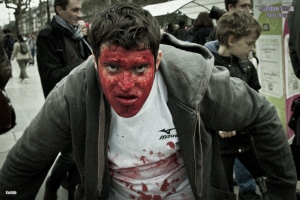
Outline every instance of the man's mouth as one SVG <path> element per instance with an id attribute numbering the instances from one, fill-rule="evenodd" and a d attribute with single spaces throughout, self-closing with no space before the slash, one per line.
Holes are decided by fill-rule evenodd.
<path id="1" fill-rule="evenodd" d="M 131 94 L 119 94 L 121 95 L 117 95 L 116 98 L 119 103 L 123 105 L 129 105 L 127 106 L 134 104 L 135 104 L 138 99 L 139 98 L 135 95 Z"/>

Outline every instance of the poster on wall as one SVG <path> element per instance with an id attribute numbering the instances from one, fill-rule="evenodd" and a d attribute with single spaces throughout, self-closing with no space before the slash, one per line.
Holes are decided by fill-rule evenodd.
<path id="1" fill-rule="evenodd" d="M 259 52 L 259 57 L 260 61 L 259 68 L 259 73 L 261 88 L 260 92 L 267 95 L 279 98 L 283 97 L 283 82 L 282 61 L 281 38 L 281 36 L 273 35 L 267 36 L 261 35 L 257 42 L 257 52 Z"/>

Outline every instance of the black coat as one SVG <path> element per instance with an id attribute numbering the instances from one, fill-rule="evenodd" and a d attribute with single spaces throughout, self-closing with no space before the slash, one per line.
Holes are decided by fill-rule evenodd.
<path id="1" fill-rule="evenodd" d="M 83 45 L 85 55 L 82 57 L 77 49 L 76 50 L 78 55 L 77 58 L 77 62 L 71 63 L 69 59 L 66 47 L 65 42 L 67 36 L 63 33 L 62 29 L 53 18 L 51 24 L 51 25 L 40 31 L 37 41 L 37 60 L 39 73 L 40 75 L 43 92 L 46 98 L 56 84 L 67 75 L 76 67 L 86 60 L 91 53 L 87 47 Z M 70 40 L 68 41 L 72 41 L 74 46 L 77 46 L 79 41 Z"/>

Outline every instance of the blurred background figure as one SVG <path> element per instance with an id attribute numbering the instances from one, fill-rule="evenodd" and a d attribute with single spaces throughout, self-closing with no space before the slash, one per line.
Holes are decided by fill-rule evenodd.
<path id="1" fill-rule="evenodd" d="M 186 41 L 196 43 L 202 45 L 203 45 L 206 43 L 207 39 L 214 27 L 213 20 L 209 17 L 209 13 L 207 12 L 200 12 L 197 18 L 194 22 L 193 27 L 190 28 L 187 32 Z"/>
<path id="2" fill-rule="evenodd" d="M 174 35 L 177 39 L 185 41 L 186 33 L 187 32 L 185 28 L 185 23 L 182 19 L 180 22 L 179 20 L 179 28 L 174 31 Z"/>
<path id="3" fill-rule="evenodd" d="M 13 61 L 15 57 L 17 61 L 20 68 L 20 74 L 19 78 L 21 79 L 20 83 L 28 83 L 29 81 L 29 77 L 26 70 L 27 65 L 32 58 L 30 51 L 29 52 L 30 48 L 29 45 L 25 42 L 22 35 L 18 35 L 17 38 L 17 42 L 14 43 L 13 52 L 11 57 L 11 61 Z M 21 50 L 21 48 L 27 48 L 27 52 L 25 53 L 24 54 Z"/>
<path id="4" fill-rule="evenodd" d="M 81 28 L 83 37 L 86 41 L 86 42 L 90 43 L 88 37 L 89 28 L 89 24 L 84 22 L 84 20 L 80 20 L 78 21 L 80 28 Z"/>
<path id="5" fill-rule="evenodd" d="M 165 29 L 165 32 L 170 34 L 173 35 L 174 35 L 174 25 L 171 23 L 169 23 L 167 27 L 167 29 Z"/>
<path id="6" fill-rule="evenodd" d="M 37 46 L 36 45 L 37 39 L 36 41 L 36 36 L 34 34 L 30 34 L 30 36 L 27 41 L 29 45 L 30 49 L 30 54 L 31 52 L 32 59 L 29 63 L 29 65 L 33 65 L 35 64 L 35 60 L 34 57 L 35 59 L 36 50 Z"/>
<path id="7" fill-rule="evenodd" d="M 7 55 L 7 56 L 10 61 L 15 41 L 11 35 L 12 34 L 11 30 L 7 29 L 3 29 L 3 46 Z"/>

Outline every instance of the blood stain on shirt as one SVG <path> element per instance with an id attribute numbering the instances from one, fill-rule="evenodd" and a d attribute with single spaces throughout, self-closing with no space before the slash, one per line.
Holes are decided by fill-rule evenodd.
<path id="1" fill-rule="evenodd" d="M 167 144 L 170 148 L 174 149 L 175 148 L 175 144 L 172 142 L 168 142 Z"/>
<path id="2" fill-rule="evenodd" d="M 144 191 L 148 191 L 148 188 L 146 184 L 142 183 L 142 190 Z"/>
<path id="3" fill-rule="evenodd" d="M 179 179 L 171 180 L 173 181 L 169 182 L 167 181 L 169 180 L 165 179 L 160 189 L 162 190 L 160 191 L 167 191 L 171 183 L 176 182 L 177 182 L 181 179 L 177 178 Z"/>
<path id="4" fill-rule="evenodd" d="M 143 161 L 144 165 L 146 163 L 145 159 L 147 158 L 145 156 L 141 156 L 140 159 L 140 161 Z"/>

